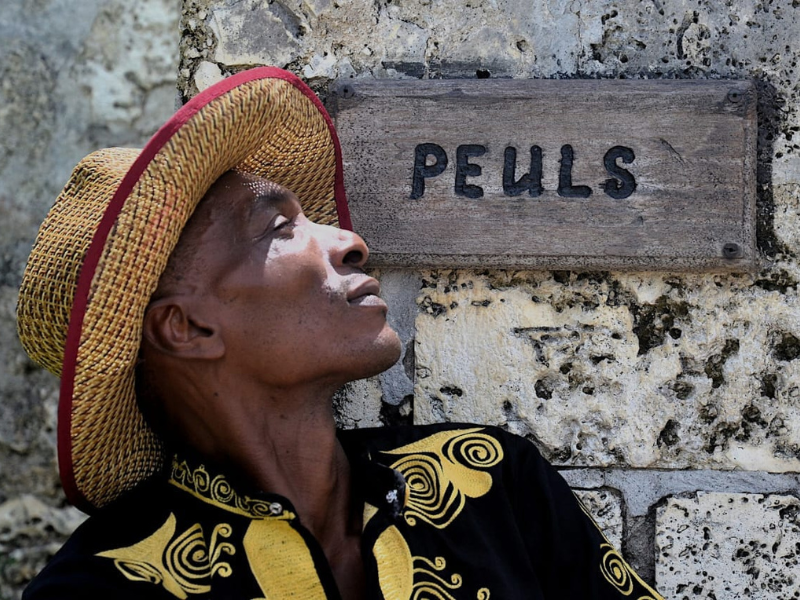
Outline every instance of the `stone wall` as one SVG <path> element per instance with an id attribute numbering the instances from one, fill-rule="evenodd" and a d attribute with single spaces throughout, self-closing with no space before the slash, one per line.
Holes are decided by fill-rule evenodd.
<path id="1" fill-rule="evenodd" d="M 641 574 L 670 598 L 791 598 L 800 593 L 800 309 L 796 291 L 800 272 L 800 118 L 797 91 L 800 87 L 800 4 L 795 0 L 463 0 L 458 3 L 414 0 L 184 0 L 178 34 L 178 6 L 167 0 L 7 0 L 0 19 L 0 408 L 0 596 L 11 598 L 82 518 L 64 505 L 55 473 L 54 440 L 56 381 L 30 363 L 15 340 L 13 316 L 18 284 L 37 226 L 77 159 L 99 146 L 140 144 L 173 111 L 176 69 L 179 94 L 185 99 L 226 75 L 254 65 L 273 64 L 294 70 L 323 95 L 334 78 L 505 77 L 751 78 L 759 87 L 759 243 L 763 267 L 754 275 L 476 271 L 384 271 L 380 276 L 393 321 L 407 345 L 403 361 L 381 377 L 352 384 L 337 398 L 343 424 L 353 427 L 387 423 L 463 420 L 497 424 L 532 440 L 559 468 Z"/>
<path id="2" fill-rule="evenodd" d="M 381 276 L 393 319 L 407 343 L 404 361 L 382 377 L 351 386 L 342 400 L 344 422 L 352 426 L 391 422 L 473 421 L 500 425 L 533 441 L 553 461 L 598 516 L 641 574 L 670 598 L 789 598 L 800 592 L 798 493 L 800 488 L 800 309 L 797 294 L 800 241 L 800 117 L 797 91 L 800 87 L 800 4 L 787 0 L 617 0 L 466 0 L 457 4 L 424 0 L 185 0 L 179 88 L 186 98 L 224 76 L 253 65 L 273 64 L 294 70 L 324 95 L 330 81 L 343 78 L 500 77 L 753 78 L 759 91 L 758 234 L 762 265 L 753 275 L 475 271 L 384 271 Z"/>
<path id="3" fill-rule="evenodd" d="M 173 0 L 3 0 L 0 12 L 0 599 L 18 598 L 21 588 L 37 572 L 83 518 L 80 512 L 65 505 L 56 470 L 55 423 L 57 380 L 30 362 L 17 341 L 14 317 L 18 285 L 38 226 L 75 165 L 86 153 L 105 146 L 140 146 L 175 109 L 180 7 Z"/>

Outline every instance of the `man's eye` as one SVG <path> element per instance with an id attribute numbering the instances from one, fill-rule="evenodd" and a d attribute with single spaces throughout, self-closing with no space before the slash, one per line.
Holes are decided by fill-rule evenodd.
<path id="1" fill-rule="evenodd" d="M 296 217 L 292 217 L 290 218 L 284 215 L 278 215 L 274 221 L 273 220 L 272 231 L 285 233 L 286 232 L 291 232 L 296 224 Z"/>
<path id="2" fill-rule="evenodd" d="M 289 238 L 294 236 L 293 231 L 300 223 L 304 218 L 303 213 L 299 211 L 296 213 L 288 212 L 287 214 L 281 213 L 274 215 L 266 226 L 254 239 L 255 241 L 272 239 L 274 237 L 284 237 Z"/>

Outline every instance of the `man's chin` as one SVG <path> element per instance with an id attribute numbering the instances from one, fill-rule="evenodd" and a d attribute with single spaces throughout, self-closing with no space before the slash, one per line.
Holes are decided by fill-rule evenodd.
<path id="1" fill-rule="evenodd" d="M 370 352 L 369 360 L 365 362 L 365 366 L 369 372 L 358 378 L 360 379 L 377 375 L 389 369 L 393 366 L 401 359 L 403 347 L 398 335 L 394 330 L 387 326 L 380 337 L 376 339 L 373 347 Z"/>

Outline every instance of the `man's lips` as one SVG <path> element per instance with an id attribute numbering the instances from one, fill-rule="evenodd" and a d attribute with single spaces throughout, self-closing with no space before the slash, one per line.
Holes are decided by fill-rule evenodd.
<path id="1" fill-rule="evenodd" d="M 380 283 L 375 279 L 370 277 L 365 279 L 355 287 L 348 292 L 347 297 L 348 302 L 352 305 L 368 305 L 386 307 L 385 303 L 380 297 Z"/>

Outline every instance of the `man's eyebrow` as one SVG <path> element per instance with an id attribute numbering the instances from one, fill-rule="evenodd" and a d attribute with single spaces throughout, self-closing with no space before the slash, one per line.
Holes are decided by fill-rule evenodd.
<path id="1" fill-rule="evenodd" d="M 249 216 L 252 217 L 257 211 L 261 211 L 265 209 L 277 209 L 293 200 L 293 196 L 290 191 L 276 186 L 273 190 L 264 190 L 254 191 L 255 195 L 249 205 Z"/>

